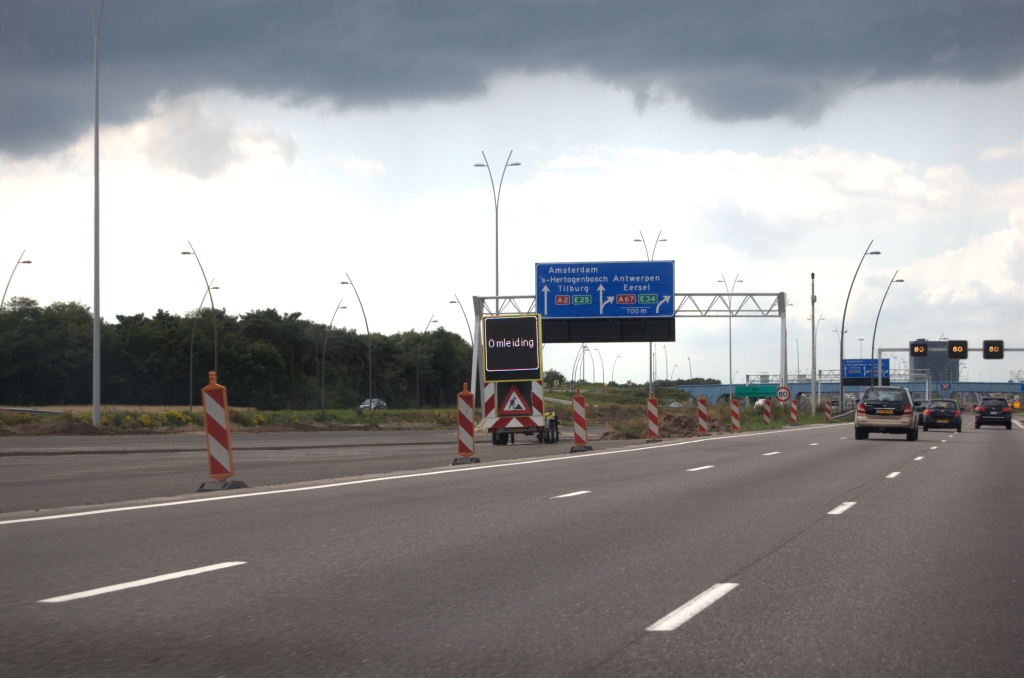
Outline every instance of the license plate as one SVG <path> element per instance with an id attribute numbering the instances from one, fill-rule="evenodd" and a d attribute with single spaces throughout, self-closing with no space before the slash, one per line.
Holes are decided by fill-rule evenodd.
<path id="1" fill-rule="evenodd" d="M 949 422 L 949 420 L 947 419 L 938 419 L 937 422 L 940 423 L 944 424 Z"/>
<path id="2" fill-rule="evenodd" d="M 892 409 L 880 409 L 876 412 L 881 415 L 889 415 L 893 414 L 894 410 Z"/>

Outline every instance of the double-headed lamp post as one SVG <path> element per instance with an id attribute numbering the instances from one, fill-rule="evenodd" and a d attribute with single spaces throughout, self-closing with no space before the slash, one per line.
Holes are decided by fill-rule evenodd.
<path id="1" fill-rule="evenodd" d="M 212 292 L 211 284 L 206 276 L 200 260 L 189 240 L 188 242 L 190 247 L 190 251 L 184 251 L 180 253 L 183 255 L 196 257 L 195 258 L 200 268 L 211 303 L 211 309 L 213 317 L 214 339 L 214 373 L 219 376 L 218 363 L 218 335 L 217 328 L 216 309 Z"/>
<path id="2" fill-rule="evenodd" d="M 731 334 L 731 328 L 732 312 L 731 305 L 732 293 L 734 292 L 736 284 L 743 281 L 739 279 L 738 274 L 735 277 L 731 289 L 723 273 L 722 278 L 718 281 L 723 283 L 729 296 L 728 297 L 727 306 L 729 314 L 729 395 L 730 403 L 733 399 L 733 378 L 732 357 Z M 782 375 L 783 379 L 786 375 Z"/>
<path id="3" fill-rule="evenodd" d="M 870 251 L 873 241 L 872 239 L 861 258 L 856 269 L 849 288 L 847 297 L 844 306 L 843 316 L 839 333 L 840 346 L 839 397 L 840 402 L 839 407 L 840 411 L 844 411 L 845 407 L 845 396 L 843 371 L 845 328 L 845 320 L 850 297 L 854 283 L 865 258 L 869 255 L 880 255 L 881 251 Z"/>
<path id="4" fill-rule="evenodd" d="M 640 237 L 633 241 L 642 243 L 645 250 L 645 256 L 648 261 L 653 261 L 656 251 L 657 245 L 661 242 L 667 242 L 667 239 L 661 238 L 662 231 L 659 232 L 654 241 L 653 246 L 649 249 L 642 231 L 639 231 Z M 649 342 L 648 356 L 649 358 L 649 396 L 654 397 L 655 392 L 654 373 L 655 375 L 654 352 L 653 343 Z"/>
<path id="5" fill-rule="evenodd" d="M 895 279 L 898 272 L 898 268 L 892 278 L 884 294 L 877 314 L 872 336 L 871 351 L 871 356 L 874 357 L 875 347 L 875 342 L 880 314 L 889 290 L 893 283 L 903 283 L 904 279 Z M 882 386 L 882 369 L 881 356 L 880 353 L 877 359 L 878 379 L 878 385 Z"/>
<path id="6" fill-rule="evenodd" d="M 321 365 L 322 397 L 322 420 L 326 421 L 325 396 L 325 384 L 326 362 L 326 351 L 329 334 L 333 326 L 334 320 L 338 311 L 348 307 L 342 305 L 343 297 L 337 305 L 330 322 L 326 330 L 322 354 Z"/>
<path id="7" fill-rule="evenodd" d="M 493 174 L 489 165 L 486 155 L 483 151 L 484 163 L 476 163 L 473 167 L 486 167 L 488 172 L 492 187 L 492 195 L 494 200 L 495 216 L 495 296 L 499 296 L 499 238 L 498 221 L 500 194 L 505 174 L 508 167 L 520 166 L 519 162 L 513 163 L 509 163 L 512 153 L 511 149 L 503 169 L 502 174 L 496 189 L 493 179 Z"/>
<path id="8" fill-rule="evenodd" d="M 368 395 L 369 407 L 371 410 L 375 409 L 372 391 L 373 387 L 372 374 L 372 340 L 364 307 L 361 302 L 361 299 L 356 288 L 349 275 L 346 272 L 347 281 L 342 281 L 341 285 L 351 285 L 356 295 L 362 313 L 364 317 L 364 321 L 366 329 L 368 344 L 369 379 L 368 386 Z"/>
<path id="9" fill-rule="evenodd" d="M 10 284 L 17 267 L 22 264 L 31 264 L 32 260 L 25 260 L 22 258 L 27 250 L 23 250 L 23 252 L 19 255 L 18 260 L 13 268 L 6 285 L 2 298 L 0 298 L 0 310 L 2 310 Z"/>
<path id="10" fill-rule="evenodd" d="M 416 381 L 416 408 L 419 409 L 420 405 L 419 399 L 420 393 L 419 379 L 420 369 L 420 355 L 423 342 L 431 324 L 437 323 L 438 321 L 434 319 L 434 315 L 432 314 L 421 336 L 417 352 Z"/>

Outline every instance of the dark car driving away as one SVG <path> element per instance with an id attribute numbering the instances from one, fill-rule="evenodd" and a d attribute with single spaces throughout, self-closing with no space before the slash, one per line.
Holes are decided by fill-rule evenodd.
<path id="1" fill-rule="evenodd" d="M 981 425 L 1001 425 L 1010 430 L 1012 426 L 1012 411 L 1007 400 L 1000 397 L 984 397 L 975 409 L 975 429 L 980 428 Z"/>
<path id="2" fill-rule="evenodd" d="M 932 400 L 927 405 L 922 414 L 922 430 L 927 431 L 931 428 L 954 428 L 960 433 L 962 424 L 961 411 L 954 400 Z"/>

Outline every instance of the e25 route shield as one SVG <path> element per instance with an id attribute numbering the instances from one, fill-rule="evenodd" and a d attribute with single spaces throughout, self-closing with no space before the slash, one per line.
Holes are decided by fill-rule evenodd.
<path id="1" fill-rule="evenodd" d="M 233 475 L 233 462 L 226 388 L 216 382 L 216 372 L 209 372 L 210 384 L 202 389 L 202 396 L 204 412 L 204 426 L 207 444 L 209 475 L 213 478 L 222 482 Z"/>

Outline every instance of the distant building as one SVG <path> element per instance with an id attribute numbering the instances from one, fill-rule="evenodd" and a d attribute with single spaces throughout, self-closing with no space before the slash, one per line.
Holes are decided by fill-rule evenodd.
<path id="1" fill-rule="evenodd" d="M 911 370 L 926 369 L 930 370 L 931 382 L 949 382 L 954 383 L 959 381 L 959 360 L 952 360 L 947 357 L 947 341 L 931 341 L 921 338 L 916 341 L 927 341 L 928 357 L 919 357 L 911 356 L 909 365 Z"/>

